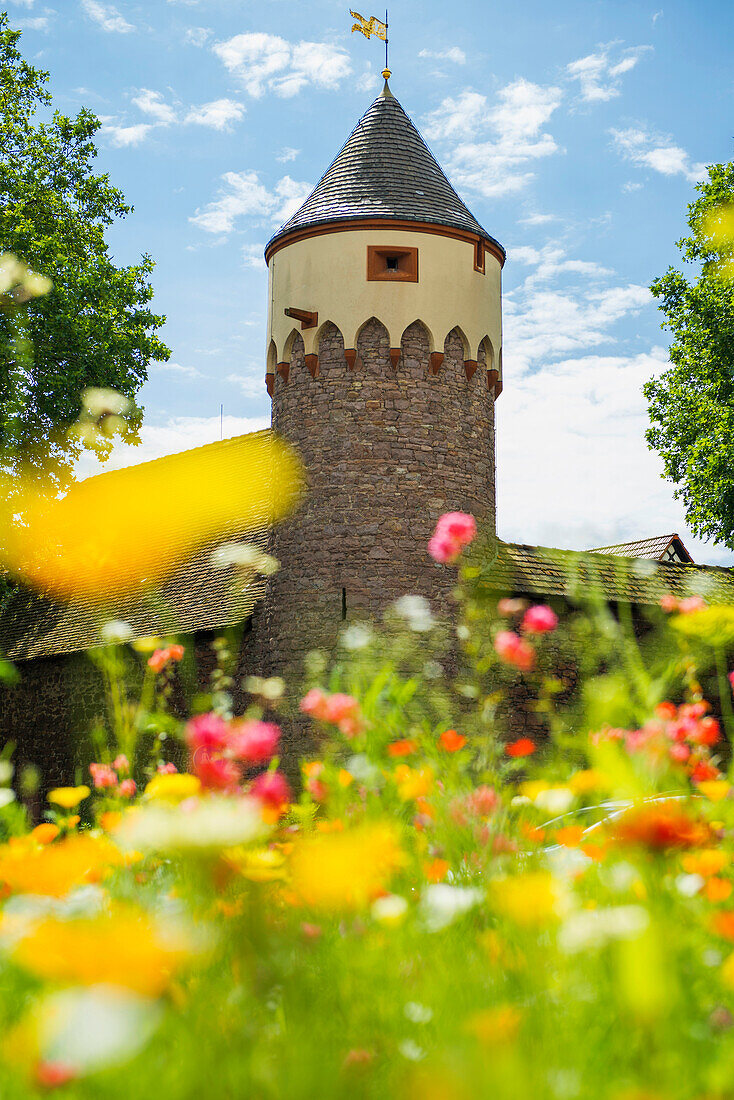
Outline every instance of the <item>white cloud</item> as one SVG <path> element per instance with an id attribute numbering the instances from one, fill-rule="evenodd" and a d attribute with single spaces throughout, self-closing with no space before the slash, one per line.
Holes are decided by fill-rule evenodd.
<path id="1" fill-rule="evenodd" d="M 652 17 L 652 21 L 653 25 L 657 22 L 658 18 L 662 17 L 664 13 L 662 8 L 654 13 Z"/>
<path id="2" fill-rule="evenodd" d="M 238 386 L 242 394 L 247 397 L 261 398 L 265 389 L 264 373 L 256 375 L 245 375 L 231 374 L 227 377 L 226 381 L 231 384 Z"/>
<path id="3" fill-rule="evenodd" d="M 380 81 L 377 75 L 368 68 L 364 72 L 357 80 L 355 84 L 356 90 L 367 93 L 374 91 L 379 87 Z"/>
<path id="4" fill-rule="evenodd" d="M 113 145 L 120 147 L 136 146 L 142 142 L 153 127 L 153 124 L 142 123 L 132 125 L 105 124 L 102 128 L 102 132 L 109 135 Z"/>
<path id="5" fill-rule="evenodd" d="M 643 183 L 628 181 L 623 185 L 622 190 L 625 193 L 630 193 L 634 192 L 643 188 Z"/>
<path id="6" fill-rule="evenodd" d="M 312 185 L 292 180 L 288 175 L 278 181 L 273 191 L 269 191 L 259 180 L 258 173 L 252 170 L 240 172 L 227 172 L 222 176 L 225 186 L 222 190 L 219 198 L 208 204 L 202 212 L 198 211 L 188 220 L 209 233 L 226 234 L 231 232 L 238 217 L 251 216 L 267 219 L 279 224 L 287 220 L 309 194 Z"/>
<path id="7" fill-rule="evenodd" d="M 536 270 L 524 280 L 522 290 L 525 295 L 540 283 L 548 280 L 560 274 L 571 274 L 583 276 L 587 280 L 598 279 L 614 274 L 610 270 L 593 261 L 585 261 L 566 258 L 565 250 L 557 244 L 551 243 L 539 249 L 526 246 L 508 248 L 508 259 L 512 262 L 536 267 Z"/>
<path id="8" fill-rule="evenodd" d="M 561 357 L 587 352 L 601 345 L 614 343 L 613 326 L 623 318 L 637 313 L 654 301 L 648 288 L 640 285 L 594 287 L 590 280 L 603 278 L 611 273 L 596 264 L 567 258 L 561 249 L 549 244 L 544 249 L 522 248 L 511 251 L 512 258 L 535 268 L 520 287 L 504 296 L 505 360 L 511 355 L 513 378 L 536 371 Z M 566 278 L 562 289 L 548 285 L 550 278 L 563 274 Z"/>
<path id="9" fill-rule="evenodd" d="M 229 71 L 233 73 L 251 96 L 259 98 L 268 90 L 285 99 L 294 96 L 309 84 L 319 88 L 334 89 L 353 71 L 349 56 L 343 48 L 326 43 L 305 42 L 291 43 L 280 37 L 260 32 L 238 34 L 232 38 L 215 44 L 212 49 Z"/>
<path id="10" fill-rule="evenodd" d="M 116 444 L 108 461 L 102 465 L 91 452 L 84 452 L 75 466 L 76 477 L 83 478 L 107 471 L 137 464 L 184 451 L 217 441 L 222 437 L 226 439 L 270 427 L 270 417 L 240 417 L 226 414 L 223 418 L 220 433 L 220 417 L 217 404 L 216 414 L 209 417 L 175 417 L 160 425 L 143 425 L 141 432 L 141 443 L 137 446 L 120 443 Z M 261 393 L 265 393 L 264 376 Z"/>
<path id="11" fill-rule="evenodd" d="M 202 47 L 211 35 L 212 31 L 208 28 L 200 27 L 191 27 L 186 30 L 185 37 L 185 41 L 197 47 Z"/>
<path id="12" fill-rule="evenodd" d="M 49 24 L 49 18 L 47 14 L 44 16 L 37 16 L 26 18 L 14 19 L 14 29 L 27 30 L 47 31 Z"/>
<path id="13" fill-rule="evenodd" d="M 193 379 L 204 377 L 200 371 L 193 367 L 180 364 L 178 362 L 168 361 L 169 362 L 155 364 L 151 369 L 155 373 L 170 373 L 177 374 L 184 378 Z"/>
<path id="14" fill-rule="evenodd" d="M 536 226 L 546 224 L 558 220 L 557 215 L 544 214 L 536 212 L 527 215 L 519 220 L 519 224 L 530 226 Z"/>
<path id="15" fill-rule="evenodd" d="M 466 55 L 462 49 L 456 46 L 452 46 L 440 51 L 421 50 L 417 55 L 421 58 L 440 60 L 447 60 L 457 64 L 465 64 L 466 60 Z"/>
<path id="16" fill-rule="evenodd" d="M 287 163 L 293 161 L 299 155 L 301 150 L 289 147 L 284 147 L 276 158 L 279 163 Z"/>
<path id="17" fill-rule="evenodd" d="M 426 134 L 432 139 L 457 142 L 449 156 L 449 171 L 457 186 L 470 188 L 487 197 L 514 192 L 524 187 L 533 177 L 526 167 L 529 162 L 558 152 L 558 146 L 550 134 L 541 131 L 560 104 L 563 94 L 560 88 L 549 86 L 543 87 L 521 78 L 499 90 L 497 104 L 489 109 L 486 96 L 466 89 L 456 100 L 448 97 L 426 118 Z M 476 135 L 487 129 L 495 132 L 494 140 L 476 141 Z"/>
<path id="18" fill-rule="evenodd" d="M 624 49 L 615 61 L 610 58 L 610 52 L 616 43 L 600 46 L 598 51 L 570 63 L 566 67 L 566 72 L 570 79 L 579 81 L 581 99 L 587 102 L 607 101 L 620 94 L 619 79 L 623 74 L 633 69 L 644 54 L 652 49 L 652 46 L 643 45 Z"/>
<path id="19" fill-rule="evenodd" d="M 123 33 L 129 33 L 135 30 L 134 26 L 125 20 L 123 16 L 113 6 L 100 3 L 96 0 L 81 0 L 81 7 L 86 14 L 106 32 Z"/>
<path id="20" fill-rule="evenodd" d="M 18 6 L 24 6 L 30 8 L 34 5 L 35 0 L 12 0 L 10 1 Z"/>
<path id="21" fill-rule="evenodd" d="M 608 130 L 618 151 L 624 158 L 641 167 L 648 167 L 663 175 L 672 175 L 681 174 L 692 183 L 704 179 L 706 167 L 704 163 L 692 163 L 688 153 L 673 142 L 671 138 L 653 134 L 643 128 L 631 127 L 626 129 L 612 129 Z"/>
<path id="22" fill-rule="evenodd" d="M 242 246 L 243 266 L 258 269 L 266 268 L 264 256 L 265 243 L 260 244 L 249 244 Z"/>
<path id="23" fill-rule="evenodd" d="M 176 121 L 176 113 L 172 107 L 164 101 L 161 93 L 142 88 L 140 92 L 132 101 L 142 112 L 155 119 L 157 124 L 168 125 Z"/>
<path id="24" fill-rule="evenodd" d="M 227 98 L 223 98 L 190 109 L 185 119 L 186 123 L 206 126 L 221 131 L 231 131 L 233 122 L 239 121 L 244 115 L 246 111 L 245 107 L 240 103 Z"/>

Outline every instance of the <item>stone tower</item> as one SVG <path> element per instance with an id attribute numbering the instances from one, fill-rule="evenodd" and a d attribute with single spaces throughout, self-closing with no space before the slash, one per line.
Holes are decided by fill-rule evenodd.
<path id="1" fill-rule="evenodd" d="M 447 511 L 466 510 L 494 529 L 495 513 L 494 401 L 501 391 L 501 272 L 505 251 L 479 224 L 458 196 L 385 80 L 384 90 L 368 109 L 313 192 L 265 247 L 270 279 L 266 386 L 272 397 L 272 428 L 297 447 L 308 470 L 309 491 L 301 511 L 275 531 L 273 552 L 282 562 L 265 607 L 265 626 L 272 670 L 293 668 L 306 648 L 333 638 L 343 619 L 378 615 L 389 602 L 406 593 L 418 593 L 443 606 L 453 578 L 429 558 L 426 547 L 438 516 Z"/>

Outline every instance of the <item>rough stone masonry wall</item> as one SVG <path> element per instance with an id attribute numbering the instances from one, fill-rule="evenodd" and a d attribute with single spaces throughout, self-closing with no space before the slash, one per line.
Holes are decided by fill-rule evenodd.
<path id="1" fill-rule="evenodd" d="M 308 471 L 309 491 L 299 512 L 275 531 L 272 550 L 283 564 L 269 591 L 264 621 L 269 647 L 268 666 L 273 672 L 297 669 L 307 648 L 329 643 L 341 625 L 343 589 L 349 618 L 378 616 L 391 601 L 406 593 L 420 593 L 431 599 L 438 614 L 449 612 L 448 596 L 453 583 L 452 571 L 432 562 L 426 548 L 438 516 L 447 511 L 467 511 L 494 528 L 494 407 L 483 362 L 468 381 L 461 338 L 455 329 L 446 339 L 444 360 L 437 374 L 431 372 L 427 332 L 417 321 L 403 333 L 401 356 L 396 369 L 390 364 L 388 331 L 373 317 L 359 334 L 355 369 L 348 368 L 341 334 L 332 324 L 325 327 L 319 344 L 319 375 L 314 378 L 306 367 L 301 336 L 294 340 L 288 379 L 276 376 L 273 400 L 273 428 L 298 448 Z"/>

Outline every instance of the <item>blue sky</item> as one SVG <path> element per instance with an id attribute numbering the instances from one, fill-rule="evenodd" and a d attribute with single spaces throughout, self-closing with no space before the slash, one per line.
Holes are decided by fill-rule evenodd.
<path id="1" fill-rule="evenodd" d="M 678 258 L 674 243 L 683 233 L 685 208 L 704 165 L 732 157 L 734 9 L 723 0 L 525 0 L 524 4 L 401 0 L 390 11 L 392 87 L 476 217 L 509 250 L 504 275 L 504 391 L 497 406 L 499 534 L 506 539 L 578 549 L 678 530 L 699 562 L 734 565 L 732 554 L 691 539 L 655 456 L 644 445 L 645 405 L 639 387 L 666 364 L 667 337 L 646 286 Z M 155 258 L 155 308 L 168 316 L 164 336 L 172 351 L 171 363 L 154 369 L 140 396 L 147 410 L 141 448 L 119 448 L 112 462 L 125 464 L 218 439 L 221 402 L 226 436 L 268 423 L 269 405 L 263 382 L 267 277 L 262 245 L 314 185 L 380 87 L 382 44 L 351 33 L 347 2 L 287 0 L 6 0 L 12 24 L 23 28 L 24 55 L 50 71 L 55 104 L 69 114 L 86 105 L 103 118 L 98 160 L 136 209 L 109 237 L 118 262 L 132 262 L 145 250 Z"/>

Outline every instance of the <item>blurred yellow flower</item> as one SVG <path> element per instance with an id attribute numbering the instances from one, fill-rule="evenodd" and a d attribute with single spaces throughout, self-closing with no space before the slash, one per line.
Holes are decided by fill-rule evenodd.
<path id="1" fill-rule="evenodd" d="M 522 1018 L 522 1014 L 519 1009 L 511 1005 L 501 1005 L 479 1011 L 468 1018 L 464 1023 L 464 1030 L 475 1037 L 483 1046 L 505 1046 L 512 1043 L 516 1040 Z"/>
<path id="2" fill-rule="evenodd" d="M 13 955 L 16 962 L 39 977 L 58 983 L 119 986 L 147 996 L 158 996 L 166 989 L 175 973 L 191 954 L 191 944 L 178 928 L 160 927 L 150 916 L 141 910 L 119 906 L 104 915 L 79 919 L 46 919 L 32 927 L 31 931 L 14 946 Z"/>
<path id="3" fill-rule="evenodd" d="M 82 801 L 90 795 L 91 791 L 89 787 L 85 785 L 74 787 L 67 787 L 57 788 L 50 791 L 47 796 L 48 801 L 60 806 L 65 809 L 73 809 Z"/>
<path id="4" fill-rule="evenodd" d="M 186 773 L 174 773 L 172 774 L 156 774 L 146 786 L 144 794 L 147 799 L 172 803 L 177 803 L 194 796 L 198 795 L 201 789 L 201 782 L 196 776 Z"/>
<path id="5" fill-rule="evenodd" d="M 107 593 L 135 591 L 142 585 L 155 585 L 194 552 L 222 533 L 260 528 L 286 514 L 295 503 L 302 485 L 302 468 L 294 452 L 269 432 L 261 432 L 104 474 L 74 484 L 62 499 L 55 497 L 51 484 L 45 491 L 30 479 L 19 487 L 0 484 L 0 526 L 4 529 L 3 546 L 4 563 L 25 581 L 60 598 L 99 600 Z"/>
<path id="6" fill-rule="evenodd" d="M 722 800 L 727 796 L 731 789 L 731 784 L 725 780 L 708 780 L 697 783 L 697 790 L 712 802 L 718 802 Z"/>
<path id="7" fill-rule="evenodd" d="M 386 888 L 392 876 L 404 863 L 404 854 L 400 846 L 396 829 L 390 822 L 378 822 L 339 833 L 321 834 L 296 842 L 291 854 L 290 865 L 293 893 L 300 901 L 309 906 L 336 911 L 364 907 Z"/>
<path id="8" fill-rule="evenodd" d="M 407 765 L 403 764 L 397 766 L 394 773 L 398 794 L 402 801 L 410 801 L 430 794 L 433 786 L 434 778 L 433 771 L 427 767 L 414 769 Z"/>
<path id="9" fill-rule="evenodd" d="M 285 858 L 283 852 L 273 848 L 263 848 L 251 850 L 243 847 L 237 847 L 223 853 L 223 858 L 239 872 L 244 878 L 257 882 L 263 882 L 281 880 L 286 877 Z"/>
<path id="10" fill-rule="evenodd" d="M 123 855 L 107 838 L 76 834 L 46 847 L 34 848 L 25 843 L 11 844 L 0 847 L 0 882 L 12 892 L 62 897 L 76 886 L 91 882 L 97 882 L 113 867 L 122 865 Z"/>
<path id="11" fill-rule="evenodd" d="M 517 924 L 527 927 L 538 927 L 548 924 L 559 916 L 563 901 L 560 883 L 548 872 L 528 872 L 509 877 L 496 879 L 491 882 L 489 888 L 489 899 L 494 908 Z"/>
<path id="12" fill-rule="evenodd" d="M 596 769 L 587 769 L 578 771 L 572 774 L 568 781 L 567 785 L 576 795 L 580 795 L 603 788 L 605 785 L 605 778 L 602 772 Z"/>
<path id="13" fill-rule="evenodd" d="M 519 789 L 522 796 L 527 797 L 530 801 L 534 801 L 538 794 L 548 790 L 551 784 L 543 780 L 530 780 L 521 784 Z"/>

